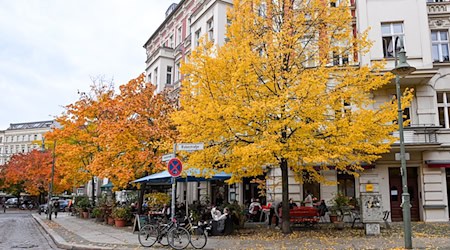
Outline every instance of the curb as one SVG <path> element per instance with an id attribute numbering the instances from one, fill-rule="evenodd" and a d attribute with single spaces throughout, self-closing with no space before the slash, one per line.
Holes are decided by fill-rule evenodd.
<path id="1" fill-rule="evenodd" d="M 66 241 L 58 234 L 45 223 L 43 222 L 41 218 L 40 218 L 34 214 L 32 214 L 32 216 L 35 220 L 47 233 L 53 241 L 57 247 L 64 249 L 79 250 L 110 250 L 114 248 L 111 248 L 97 246 L 85 245 L 77 244 L 73 244 L 69 243 Z"/>

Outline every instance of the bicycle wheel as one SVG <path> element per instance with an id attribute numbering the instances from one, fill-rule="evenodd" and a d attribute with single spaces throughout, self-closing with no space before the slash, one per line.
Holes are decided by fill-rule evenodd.
<path id="1" fill-rule="evenodd" d="M 145 247 L 149 247 L 153 246 L 156 242 L 157 241 L 159 232 L 157 227 L 153 225 L 146 225 L 139 230 L 138 239 L 140 244 Z"/>
<path id="2" fill-rule="evenodd" d="M 207 243 L 207 238 L 206 231 L 205 231 L 201 228 L 192 228 L 191 231 L 191 237 L 190 242 L 193 247 L 197 249 L 201 249 L 204 248 Z"/>
<path id="3" fill-rule="evenodd" d="M 187 247 L 189 245 L 190 241 L 190 235 L 188 231 L 184 228 L 180 227 L 177 228 L 175 227 L 171 229 L 170 229 L 168 233 L 167 234 L 167 239 L 170 246 L 175 249 L 183 249 Z"/>

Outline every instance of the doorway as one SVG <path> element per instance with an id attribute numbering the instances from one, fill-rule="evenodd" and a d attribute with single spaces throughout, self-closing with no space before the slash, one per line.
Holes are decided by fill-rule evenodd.
<path id="1" fill-rule="evenodd" d="M 401 206 L 402 200 L 402 177 L 400 172 L 400 168 L 389 168 L 389 191 L 390 199 L 391 217 L 392 221 L 403 221 L 403 215 Z M 407 175 L 408 191 L 410 195 L 411 211 L 411 221 L 420 221 L 419 210 L 419 201 L 418 197 L 419 193 L 418 186 L 418 169 L 415 167 L 407 167 Z"/>

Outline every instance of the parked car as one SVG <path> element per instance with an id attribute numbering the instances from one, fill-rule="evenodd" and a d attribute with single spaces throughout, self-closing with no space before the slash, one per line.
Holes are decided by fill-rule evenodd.
<path id="1" fill-rule="evenodd" d="M 8 198 L 10 199 L 6 200 L 5 205 L 8 207 L 18 207 L 18 198 Z"/>
<path id="2" fill-rule="evenodd" d="M 68 208 L 69 200 L 59 200 L 59 211 L 60 211 L 64 212 L 66 208 L 67 206 Z"/>

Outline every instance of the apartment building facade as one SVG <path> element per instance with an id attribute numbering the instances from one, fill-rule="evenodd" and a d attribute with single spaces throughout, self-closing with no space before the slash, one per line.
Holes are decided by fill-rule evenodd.
<path id="1" fill-rule="evenodd" d="M 5 130 L 0 130 L 0 165 L 6 164 L 12 155 L 19 153 L 27 153 L 35 149 L 39 149 L 41 146 L 41 144 L 32 143 L 34 142 L 43 140 L 43 135 L 47 132 L 51 130 L 55 124 L 56 121 L 50 120 L 48 121 L 43 121 L 20 123 L 13 123 Z"/>
<path id="2" fill-rule="evenodd" d="M 350 4 L 357 32 L 361 32 L 369 29 L 369 39 L 374 42 L 371 50 L 354 61 L 361 65 L 369 65 L 382 60 L 386 61 L 386 73 L 395 67 L 395 40 L 402 39 L 408 58 L 408 63 L 417 68 L 415 72 L 399 80 L 403 91 L 407 88 L 414 88 L 414 98 L 409 108 L 404 111 L 405 118 L 410 121 L 404 132 L 406 151 L 409 157 L 407 161 L 408 185 L 412 205 L 411 212 L 412 220 L 433 221 L 448 221 L 450 217 L 450 81 L 449 41 L 448 34 L 450 24 L 450 2 L 441 0 L 397 0 L 393 1 L 375 0 L 351 0 Z M 179 71 L 180 64 L 196 46 L 200 37 L 205 35 L 219 45 L 225 43 L 226 9 L 231 7 L 231 1 L 197 0 L 183 0 L 169 8 L 166 18 L 157 30 L 144 45 L 147 52 L 146 70 L 147 80 L 157 85 L 158 93 L 167 88 L 177 94 L 182 77 Z M 399 142 L 392 144 L 391 152 L 383 155 L 381 159 L 370 165 L 364 166 L 365 170 L 357 178 L 331 169 L 322 173 L 331 181 L 337 181 L 337 185 L 329 186 L 318 184 L 298 184 L 292 175 L 289 180 L 290 197 L 298 202 L 304 199 L 306 190 L 312 191 L 316 197 L 329 201 L 338 192 L 358 199 L 369 183 L 382 197 L 383 210 L 392 212 L 390 220 L 395 221 L 403 220 L 400 206 L 402 190 L 401 186 L 400 161 L 395 159 L 399 151 Z M 188 202 L 199 199 L 202 194 L 214 195 L 214 189 L 207 183 L 180 185 L 177 190 Z M 254 187 L 248 181 L 243 184 L 224 186 L 228 201 L 237 200 L 242 203 L 255 195 Z M 281 200 L 281 188 L 276 185 L 281 174 L 278 168 L 267 172 L 267 200 Z M 380 103 L 391 100 L 396 95 L 395 80 L 372 95 L 375 100 L 374 109 Z M 330 1 L 331 6 L 338 6 L 344 0 Z"/>

